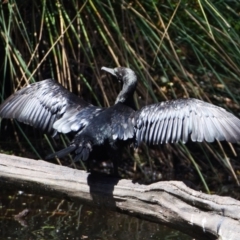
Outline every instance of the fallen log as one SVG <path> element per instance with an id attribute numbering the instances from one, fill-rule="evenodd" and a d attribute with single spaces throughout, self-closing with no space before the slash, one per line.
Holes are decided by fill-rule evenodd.
<path id="1" fill-rule="evenodd" d="M 73 201 L 87 202 L 89 204 L 108 208 L 110 210 L 121 212 L 154 222 L 161 223 L 186 233 L 198 239 L 219 239 L 236 240 L 240 238 L 240 202 L 229 197 L 222 197 L 215 195 L 208 195 L 188 188 L 184 183 L 176 181 L 160 182 L 149 185 L 140 185 L 129 180 L 122 180 L 107 176 L 91 174 L 78 170 L 58 165 L 52 164 L 42 160 L 35 160 L 0 154 L 0 187 L 2 188 L 11 186 L 34 193 L 38 193 L 50 195 L 60 198 L 64 198 Z"/>

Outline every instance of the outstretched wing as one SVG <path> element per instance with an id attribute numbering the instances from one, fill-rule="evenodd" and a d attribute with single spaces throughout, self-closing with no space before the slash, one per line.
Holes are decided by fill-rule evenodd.
<path id="1" fill-rule="evenodd" d="M 208 103 L 195 99 L 179 99 L 155 104 L 144 107 L 135 113 L 134 121 L 135 119 L 136 143 L 144 142 L 154 145 L 164 143 L 172 143 L 180 141 L 186 143 L 189 137 L 193 141 L 203 142 L 201 141 L 213 142 L 215 139 L 220 141 L 225 140 L 229 142 L 235 142 L 240 141 L 240 120 L 232 114 L 228 112 L 224 109 Z"/>
<path id="2" fill-rule="evenodd" d="M 18 91 L 5 100 L 0 107 L 0 118 L 12 118 L 24 123 L 43 130 L 49 131 L 60 132 L 67 133 L 71 131 L 77 131 L 87 123 L 87 119 L 95 112 L 100 110 L 100 109 L 86 102 L 69 91 L 52 79 L 49 79 L 34 83 Z"/>

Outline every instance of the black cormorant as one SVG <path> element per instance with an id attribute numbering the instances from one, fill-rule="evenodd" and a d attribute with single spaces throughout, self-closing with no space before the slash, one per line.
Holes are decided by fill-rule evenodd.
<path id="1" fill-rule="evenodd" d="M 62 157 L 69 153 L 73 153 L 76 161 L 90 159 L 94 153 L 95 149 L 105 147 L 111 156 L 124 146 L 133 143 L 136 148 L 142 141 L 150 145 L 155 145 L 165 143 L 175 143 L 181 140 L 184 144 L 189 139 L 200 142 L 204 141 L 211 142 L 215 140 L 232 142 L 236 142 L 240 141 L 240 120 L 232 114 L 221 108 L 206 102 L 195 99 L 179 99 L 157 103 L 143 107 L 139 110 L 135 110 L 133 96 L 137 82 L 137 76 L 131 69 L 123 67 L 118 67 L 113 69 L 104 67 L 101 69 L 116 77 L 121 82 L 123 86 L 121 91 L 117 97 L 114 105 L 108 108 L 97 107 L 90 104 L 75 95 L 53 80 L 49 79 L 34 83 L 18 91 L 5 100 L 0 107 L 0 118 L 12 118 L 40 129 L 51 132 L 58 133 L 63 133 L 76 132 L 75 136 L 67 148 L 48 156 L 48 158 L 56 156 Z"/>

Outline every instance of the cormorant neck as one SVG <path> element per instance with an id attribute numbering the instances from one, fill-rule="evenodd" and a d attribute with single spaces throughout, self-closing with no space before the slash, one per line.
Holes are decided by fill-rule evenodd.
<path id="1" fill-rule="evenodd" d="M 118 95 L 116 100 L 115 103 L 116 104 L 120 102 L 129 106 L 135 108 L 135 106 L 133 96 L 135 90 L 137 85 L 137 77 L 135 73 L 130 69 L 126 68 L 126 72 L 125 73 L 122 77 L 123 86 L 122 89 Z"/>

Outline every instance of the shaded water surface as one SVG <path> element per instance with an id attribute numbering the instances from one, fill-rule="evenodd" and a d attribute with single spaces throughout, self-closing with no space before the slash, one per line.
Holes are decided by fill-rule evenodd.
<path id="1" fill-rule="evenodd" d="M 4 189 L 0 189 L 0 239 L 87 239 L 112 239 L 116 240 L 129 239 L 175 239 L 184 240 L 192 239 L 184 234 L 161 225 L 149 222 L 130 216 L 101 209 L 94 208 L 84 205 L 78 203 L 70 202 L 49 197 L 28 194 L 23 192 Z M 24 217 L 17 217 L 15 216 L 24 211 L 29 213 Z"/>

